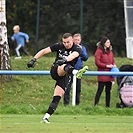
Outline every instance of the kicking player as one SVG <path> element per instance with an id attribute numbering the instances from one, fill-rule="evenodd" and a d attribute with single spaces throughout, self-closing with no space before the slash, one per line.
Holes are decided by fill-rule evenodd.
<path id="1" fill-rule="evenodd" d="M 74 67 L 76 63 L 78 58 L 81 51 L 81 47 L 73 43 L 73 39 L 71 34 L 69 33 L 65 33 L 62 37 L 62 43 L 57 43 L 50 46 L 39 51 L 34 57 L 31 61 L 28 62 L 27 66 L 30 67 L 34 67 L 36 60 L 43 56 L 44 55 L 53 52 L 57 52 L 55 60 L 51 68 L 50 73 L 52 78 L 56 81 L 53 98 L 51 103 L 50 104 L 48 109 L 41 122 L 48 123 L 49 123 L 49 119 L 52 114 L 53 114 L 56 109 L 61 98 L 64 94 L 68 81 L 68 75 L 72 75 L 73 73 Z M 78 71 L 77 72 L 77 77 L 80 78 L 82 77 L 82 75 L 88 68 L 86 65 L 85 67 Z"/>

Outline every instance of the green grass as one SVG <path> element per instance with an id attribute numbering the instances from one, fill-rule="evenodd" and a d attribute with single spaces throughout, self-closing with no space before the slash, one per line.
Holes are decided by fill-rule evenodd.
<path id="1" fill-rule="evenodd" d="M 40 123 L 40 121 L 42 117 L 42 115 L 2 115 L 2 122 L 1 133 L 11 133 L 9 132 L 16 133 L 82 133 L 95 133 L 93 132 L 100 133 L 119 133 L 117 132 L 124 133 L 132 133 L 133 131 L 133 117 L 131 116 L 110 116 L 92 115 L 94 116 L 86 115 L 53 115 L 50 119 L 50 124 Z"/>
<path id="2" fill-rule="evenodd" d="M 1 111 L 2 114 L 44 114 L 44 113 L 47 109 L 51 101 L 53 94 L 55 81 L 53 80 L 52 79 L 50 75 L 13 75 L 11 81 L 2 83 L 0 87 Z M 65 114 L 70 115 L 70 114 L 75 115 L 81 114 L 82 115 L 93 115 L 97 114 L 106 115 L 128 115 L 132 116 L 133 112 L 131 108 L 117 109 L 115 106 L 117 102 L 120 102 L 119 98 L 117 95 L 117 86 L 116 81 L 112 88 L 111 101 L 111 107 L 109 108 L 105 108 L 105 94 L 103 91 L 101 98 L 100 97 L 100 102 L 98 107 L 93 106 L 95 94 L 97 89 L 97 77 L 95 76 L 83 76 L 82 80 L 82 84 L 81 101 L 80 105 L 75 107 L 72 107 L 71 102 L 68 107 L 64 107 L 63 103 L 63 99 L 59 104 L 59 106 L 55 112 L 55 114 L 62 115 L 60 114 L 67 115 Z M 54 60 L 54 57 L 48 55 L 38 60 L 36 64 L 35 68 L 28 69 L 26 64 L 31 59 L 28 57 L 24 57 L 20 60 L 15 60 L 14 57 L 11 57 L 11 62 L 13 71 L 14 70 L 49 70 Z M 119 67 L 124 64 L 133 64 L 133 60 L 125 58 L 121 58 L 117 57 L 115 58 L 117 66 Z M 89 57 L 88 61 L 84 62 L 84 65 L 88 65 L 89 67 L 89 71 L 96 71 L 97 69 L 94 63 L 94 57 Z"/>

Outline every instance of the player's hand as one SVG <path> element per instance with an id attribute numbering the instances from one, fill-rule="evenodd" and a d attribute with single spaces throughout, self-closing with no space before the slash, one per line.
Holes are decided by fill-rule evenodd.
<path id="1" fill-rule="evenodd" d="M 27 66 L 28 68 L 36 66 L 35 65 L 36 59 L 34 58 L 30 60 L 27 64 Z"/>
<path id="2" fill-rule="evenodd" d="M 58 59 L 56 62 L 57 64 L 62 65 L 66 63 L 67 61 L 65 57 L 62 57 L 62 59 Z"/>

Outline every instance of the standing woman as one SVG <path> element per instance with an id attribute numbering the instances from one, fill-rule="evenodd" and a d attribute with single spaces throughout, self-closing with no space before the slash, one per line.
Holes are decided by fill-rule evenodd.
<path id="1" fill-rule="evenodd" d="M 112 47 L 110 41 L 107 37 L 103 36 L 97 44 L 97 49 L 95 53 L 95 63 L 98 69 L 98 71 L 111 71 L 109 70 L 113 67 L 116 67 L 112 50 Z M 114 81 L 114 78 L 111 76 L 98 76 L 98 88 L 96 93 L 95 98 L 94 106 L 98 105 L 100 98 L 101 95 L 103 91 L 103 90 L 105 86 L 106 100 L 105 98 L 106 102 L 106 107 L 110 107 L 110 98 L 112 85 L 112 81 Z"/>

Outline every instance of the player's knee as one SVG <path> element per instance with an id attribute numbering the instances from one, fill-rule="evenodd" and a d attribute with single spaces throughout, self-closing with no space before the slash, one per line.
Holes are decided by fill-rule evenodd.
<path id="1" fill-rule="evenodd" d="M 63 66 L 58 66 L 57 72 L 59 76 L 63 76 L 67 73 L 64 71 L 64 68 L 65 64 L 61 65 Z"/>

